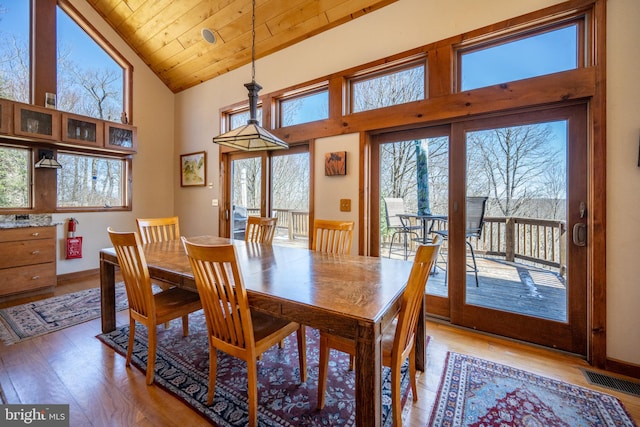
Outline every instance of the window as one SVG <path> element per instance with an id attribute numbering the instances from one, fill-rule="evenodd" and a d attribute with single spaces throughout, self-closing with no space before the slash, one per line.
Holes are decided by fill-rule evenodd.
<path id="1" fill-rule="evenodd" d="M 25 103 L 29 103 L 30 93 L 29 86 L 30 82 L 29 55 L 29 0 L 11 0 L 13 1 L 0 3 L 0 98 L 8 99 Z"/>
<path id="2" fill-rule="evenodd" d="M 126 110 L 123 103 L 124 75 L 124 69 L 62 9 L 57 7 L 57 40 L 58 44 L 57 59 L 57 106 L 59 110 L 110 121 L 120 121 L 122 112 Z"/>
<path id="3" fill-rule="evenodd" d="M 30 157 L 31 150 L 26 148 L 22 148 L 6 146 L 0 146 L 0 159 L 2 159 L 2 164 L 0 167 L 0 208 L 27 208 L 31 207 L 30 198 Z"/>
<path id="4" fill-rule="evenodd" d="M 231 130 L 247 124 L 250 117 L 250 113 L 248 109 L 239 111 L 228 114 L 229 126 L 229 130 Z M 256 118 L 259 124 L 263 123 L 262 122 L 262 110 L 259 106 L 256 113 L 257 117 Z"/>
<path id="5" fill-rule="evenodd" d="M 379 74 L 369 75 L 352 80 L 350 84 L 351 88 L 351 113 L 360 112 L 425 99 L 425 63 L 415 64 L 391 71 L 387 71 L 383 74 Z"/>
<path id="6" fill-rule="evenodd" d="M 578 23 L 509 41 L 497 43 L 478 49 L 460 51 L 460 89 L 464 91 L 506 82 L 574 69 L 578 68 Z"/>
<path id="7" fill-rule="evenodd" d="M 57 160 L 64 166 L 58 171 L 57 192 L 57 208 L 100 208 L 123 207 L 127 206 L 127 180 L 128 160 L 101 156 L 93 156 L 58 152 Z"/>
<path id="8" fill-rule="evenodd" d="M 329 97 L 327 88 L 319 91 L 309 92 L 281 99 L 279 102 L 281 126 L 288 126 L 320 120 L 328 118 L 328 105 Z"/>

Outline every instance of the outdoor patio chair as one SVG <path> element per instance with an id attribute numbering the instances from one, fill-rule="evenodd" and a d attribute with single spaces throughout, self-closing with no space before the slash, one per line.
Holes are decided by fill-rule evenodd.
<path id="1" fill-rule="evenodd" d="M 408 223 L 408 218 L 404 218 L 400 215 L 405 214 L 404 202 L 402 198 L 383 198 L 386 213 L 385 216 L 387 229 L 393 232 L 389 246 L 389 258 L 391 257 L 393 246 L 396 236 L 402 239 L 404 260 L 407 260 L 410 252 L 409 246 L 412 241 L 421 239 L 418 232 L 422 227 L 419 225 L 412 225 Z"/>
<path id="2" fill-rule="evenodd" d="M 478 270 L 473 246 L 469 239 L 472 238 L 480 238 L 482 231 L 484 222 L 484 218 L 488 197 L 466 197 L 466 218 L 465 241 L 470 251 L 472 259 L 472 265 L 468 265 L 468 266 L 475 276 L 476 286 L 479 287 Z M 432 232 L 442 236 L 444 240 L 448 240 L 449 230 L 433 230 Z M 445 285 L 447 275 L 445 272 Z"/>

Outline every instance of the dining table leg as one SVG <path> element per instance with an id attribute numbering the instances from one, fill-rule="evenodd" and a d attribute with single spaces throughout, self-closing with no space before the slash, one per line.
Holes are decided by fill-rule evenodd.
<path id="1" fill-rule="evenodd" d="M 381 380 L 382 372 L 382 356 L 381 335 L 375 332 L 379 329 L 376 324 L 369 324 L 365 325 L 361 324 L 358 329 L 358 334 L 356 338 L 356 352 L 355 363 L 356 385 L 356 395 L 355 399 L 356 407 L 356 426 L 363 427 L 380 426 L 382 423 L 382 400 L 381 396 L 382 392 Z"/>
<path id="2" fill-rule="evenodd" d="M 104 334 L 115 330 L 116 321 L 115 318 L 116 313 L 115 308 L 115 266 L 111 263 L 104 260 L 101 253 L 100 262 L 100 277 L 101 299 L 101 309 L 102 331 Z"/>

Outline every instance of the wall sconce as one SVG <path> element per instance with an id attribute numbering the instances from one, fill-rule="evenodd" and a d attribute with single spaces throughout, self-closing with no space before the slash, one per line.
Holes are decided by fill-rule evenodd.
<path id="1" fill-rule="evenodd" d="M 62 165 L 53 157 L 54 153 L 52 150 L 38 150 L 38 156 L 40 160 L 35 164 L 35 168 L 42 168 L 61 169 Z"/>

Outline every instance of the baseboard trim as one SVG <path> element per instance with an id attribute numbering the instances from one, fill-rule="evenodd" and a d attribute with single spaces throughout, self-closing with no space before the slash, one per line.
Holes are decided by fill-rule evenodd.
<path id="1" fill-rule="evenodd" d="M 75 272 L 59 275 L 57 275 L 57 283 L 58 285 L 68 281 L 72 281 L 80 279 L 84 279 L 88 277 L 99 276 L 100 271 L 97 267 L 96 269 L 87 270 Z"/>
<path id="2" fill-rule="evenodd" d="M 624 375 L 630 377 L 640 379 L 640 365 L 636 365 L 631 363 L 609 358 L 607 358 L 606 363 L 606 370 L 612 372 Z"/>

